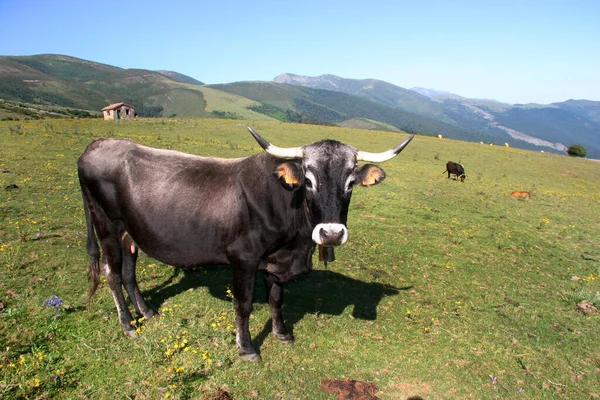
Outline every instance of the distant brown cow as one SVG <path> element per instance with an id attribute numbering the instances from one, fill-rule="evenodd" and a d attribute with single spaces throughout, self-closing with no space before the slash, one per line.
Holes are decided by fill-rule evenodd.
<path id="1" fill-rule="evenodd" d="M 528 199 L 530 198 L 533 191 L 529 190 L 531 191 L 513 191 L 511 194 L 511 196 L 519 199 Z"/>

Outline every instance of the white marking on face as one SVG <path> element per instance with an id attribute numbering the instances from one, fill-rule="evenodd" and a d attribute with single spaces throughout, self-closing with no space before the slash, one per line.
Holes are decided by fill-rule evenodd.
<path id="1" fill-rule="evenodd" d="M 314 229 L 312 233 L 312 239 L 316 244 L 321 245 L 330 245 L 335 246 L 345 244 L 348 238 L 348 231 L 346 227 L 342 224 L 336 223 L 322 223 L 317 225 Z"/>
<path id="2" fill-rule="evenodd" d="M 111 272 L 110 268 L 108 264 L 102 264 L 102 269 L 106 277 L 108 277 L 111 273 Z"/>
<path id="3" fill-rule="evenodd" d="M 351 191 L 355 182 L 355 179 L 354 174 L 351 174 L 346 180 L 344 188 L 345 192 L 347 192 Z"/>
<path id="4" fill-rule="evenodd" d="M 314 174 L 310 171 L 306 171 L 305 176 L 305 177 L 310 184 L 308 184 L 306 185 L 307 189 L 313 191 L 317 191 L 318 182 Z"/>

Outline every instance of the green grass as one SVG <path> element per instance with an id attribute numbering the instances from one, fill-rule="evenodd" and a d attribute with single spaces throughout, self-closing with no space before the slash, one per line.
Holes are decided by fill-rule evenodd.
<path id="1" fill-rule="evenodd" d="M 337 260 L 326 269 L 315 260 L 315 271 L 285 286 L 284 310 L 287 324 L 294 327 L 296 344 L 286 346 L 272 338 L 261 278 L 257 282 L 251 332 L 264 360 L 259 364 L 239 361 L 233 340 L 234 312 L 228 293 L 231 272 L 228 267 L 200 268 L 190 271 L 177 270 L 142 255 L 138 263 L 139 284 L 150 304 L 161 310 L 160 319 L 139 322 L 140 339 L 133 340 L 123 337 L 109 291 L 103 282 L 92 310 L 87 310 L 85 227 L 76 173 L 76 160 L 91 140 L 100 137 L 128 137 L 144 144 L 211 156 L 238 157 L 261 151 L 246 130 L 247 121 L 203 119 L 142 120 L 136 121 L 64 120 L 38 121 L 0 122 L 0 398 L 207 398 L 220 388 L 235 398 L 334 399 L 318 386 L 323 379 L 359 379 L 377 384 L 381 399 L 405 399 L 409 397 L 477 399 L 594 398 L 600 396 L 600 316 L 583 316 L 574 309 L 581 298 L 598 301 L 600 254 L 600 164 L 591 161 L 513 149 L 418 136 L 399 157 L 382 165 L 389 177 L 380 185 L 355 190 L 349 217 L 350 242 L 336 251 Z M 352 129 L 252 121 L 253 128 L 279 146 L 295 146 L 326 138 L 338 139 L 368 151 L 381 151 L 396 145 L 406 135 Z M 463 163 L 468 177 L 463 185 L 442 175 L 447 160 Z M 521 201 L 510 198 L 511 190 L 535 190 L 531 200 Z M 58 312 L 42 304 L 53 294 L 65 300 Z M 20 189 L 5 190 L 13 183 Z"/>

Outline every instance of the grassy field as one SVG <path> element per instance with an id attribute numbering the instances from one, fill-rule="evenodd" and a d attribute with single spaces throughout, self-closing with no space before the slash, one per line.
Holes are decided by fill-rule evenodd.
<path id="1" fill-rule="evenodd" d="M 293 326 L 296 344 L 284 345 L 270 335 L 269 312 L 260 278 L 255 289 L 255 308 L 249 325 L 263 363 L 240 362 L 234 343 L 234 311 L 229 294 L 230 270 L 226 266 L 180 271 L 142 255 L 138 263 L 139 284 L 149 302 L 162 313 L 159 319 L 138 322 L 139 340 L 123 337 L 111 296 L 103 282 L 92 310 L 87 310 L 87 255 L 85 251 L 85 227 L 75 162 L 88 143 L 99 137 L 128 137 L 147 145 L 205 155 L 229 157 L 247 156 L 261 151 L 246 130 L 247 121 L 190 119 L 109 122 L 97 120 L 0 121 L 0 398 L 116 398 L 159 399 L 214 398 L 220 391 L 236 399 L 335 399 L 319 387 L 323 379 L 353 379 L 375 383 L 380 399 L 480 399 L 545 398 L 584 399 L 600 397 L 600 316 L 580 314 L 575 306 L 586 298 L 600 307 L 600 163 L 550 154 L 418 136 L 399 157 L 382 165 L 389 177 L 379 186 L 355 189 L 349 220 L 350 241 L 336 252 L 337 260 L 326 268 L 315 260 L 315 271 L 286 285 L 284 310 L 288 326 Z M 407 137 L 396 133 L 256 121 L 251 124 L 263 136 L 279 146 L 297 146 L 325 138 L 337 139 L 369 151 L 384 151 Z M 468 177 L 464 184 L 442 175 L 447 160 L 463 163 Z M 530 200 L 514 200 L 509 194 L 516 190 L 535 190 Z"/>

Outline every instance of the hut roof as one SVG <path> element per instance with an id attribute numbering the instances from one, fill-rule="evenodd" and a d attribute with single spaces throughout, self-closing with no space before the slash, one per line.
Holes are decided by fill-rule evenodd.
<path id="1" fill-rule="evenodd" d="M 119 108 L 123 106 L 126 106 L 130 108 L 135 109 L 135 106 L 129 104 L 124 102 L 120 102 L 112 104 L 111 104 L 103 108 L 102 111 L 106 111 L 113 110 Z"/>

